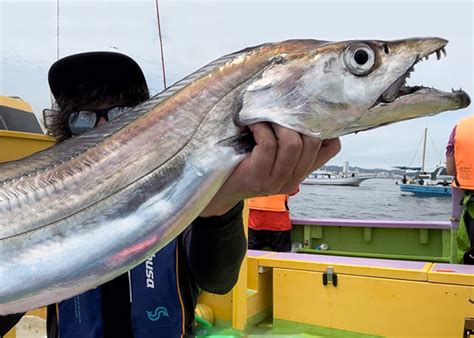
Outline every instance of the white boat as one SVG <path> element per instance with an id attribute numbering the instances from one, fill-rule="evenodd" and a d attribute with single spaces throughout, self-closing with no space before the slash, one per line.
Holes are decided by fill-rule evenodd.
<path id="1" fill-rule="evenodd" d="M 308 185 L 327 185 L 350 186 L 354 186 L 358 187 L 363 181 L 374 177 L 370 176 L 360 176 L 356 173 L 352 173 L 340 175 L 324 172 L 314 172 L 308 176 L 302 183 Z"/>

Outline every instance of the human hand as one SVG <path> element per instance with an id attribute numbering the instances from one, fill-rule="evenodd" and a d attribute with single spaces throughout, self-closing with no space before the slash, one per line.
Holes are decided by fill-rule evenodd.
<path id="1" fill-rule="evenodd" d="M 201 217 L 217 216 L 225 213 L 241 200 L 251 197 L 278 194 L 282 193 L 291 194 L 298 190 L 299 185 L 311 172 L 320 167 L 337 154 L 340 150 L 341 146 L 339 138 L 324 140 L 307 136 L 275 124 L 265 123 L 257 123 L 249 126 L 249 128 L 253 134 L 256 144 L 250 155 L 240 163 L 201 214 Z"/>

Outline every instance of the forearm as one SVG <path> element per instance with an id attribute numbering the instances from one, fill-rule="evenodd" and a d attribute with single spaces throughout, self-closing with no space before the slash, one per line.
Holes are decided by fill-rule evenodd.
<path id="1" fill-rule="evenodd" d="M 191 230 L 189 234 L 189 259 L 192 271 L 195 279 L 200 288 L 213 293 L 223 294 L 231 290 L 237 281 L 241 264 L 246 251 L 247 244 L 242 221 L 242 211 L 243 203 L 241 202 L 224 215 L 216 217 L 200 217 L 193 222 Z"/>
<path id="2" fill-rule="evenodd" d="M 454 158 L 454 155 L 450 156 L 447 156 L 446 159 L 446 172 L 449 174 L 447 175 L 456 176 L 456 170 Z"/>

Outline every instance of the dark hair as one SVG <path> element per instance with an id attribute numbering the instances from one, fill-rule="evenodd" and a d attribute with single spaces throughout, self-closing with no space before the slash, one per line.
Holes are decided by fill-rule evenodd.
<path id="1" fill-rule="evenodd" d="M 107 88 L 98 89 L 88 94 L 75 97 L 66 96 L 66 97 L 57 97 L 57 106 L 60 106 L 49 116 L 49 125 L 48 134 L 54 137 L 57 142 L 61 142 L 73 136 L 68 125 L 68 120 L 71 113 L 82 110 L 92 109 L 95 107 L 105 104 L 111 103 L 131 107 L 133 107 L 149 99 L 149 93 L 147 87 L 135 87 L 122 91 L 116 95 L 109 95 Z"/>
<path id="2" fill-rule="evenodd" d="M 70 55 L 56 61 L 50 68 L 48 74 L 49 86 L 59 108 L 57 113 L 51 114 L 48 122 L 49 134 L 53 136 L 60 142 L 72 136 L 68 126 L 68 119 L 71 113 L 82 110 L 93 110 L 104 104 L 128 106 L 135 106 L 149 98 L 148 88 L 144 74 L 138 64 L 131 58 L 121 53 L 102 51 L 97 51 Z"/>

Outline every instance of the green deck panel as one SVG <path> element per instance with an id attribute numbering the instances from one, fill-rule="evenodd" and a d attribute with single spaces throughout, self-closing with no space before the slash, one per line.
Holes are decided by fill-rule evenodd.
<path id="1" fill-rule="evenodd" d="M 452 231 L 450 241 L 451 239 L 451 248 L 450 255 L 451 263 L 458 264 L 460 263 L 457 258 L 457 253 L 458 247 L 457 243 L 458 229 L 456 229 Z"/>
<path id="2" fill-rule="evenodd" d="M 452 230 L 446 229 L 389 228 L 350 227 L 332 226 L 303 225 L 294 225 L 292 232 L 292 242 L 298 242 L 303 244 L 301 252 L 313 252 L 322 243 L 328 244 L 330 250 L 325 254 L 334 254 L 365 257 L 372 257 L 394 259 L 404 259 L 443 262 L 450 262 L 453 245 Z M 326 252 L 322 251 L 317 253 L 323 254 Z"/>
<path id="3" fill-rule="evenodd" d="M 365 253 L 345 251 L 341 251 L 329 250 L 325 251 L 312 249 L 303 249 L 305 248 L 296 250 L 299 253 L 306 253 L 327 255 L 357 257 L 384 259 L 408 260 L 413 261 L 422 261 L 442 263 L 450 263 L 450 257 L 441 257 L 413 255 L 404 255 L 388 254 L 380 253 L 382 254 L 372 253 Z"/>
<path id="4" fill-rule="evenodd" d="M 250 337 L 254 338 L 263 337 L 269 337 L 273 336 L 278 337 L 286 337 L 291 338 L 302 337 L 316 337 L 327 338 L 331 337 L 340 338 L 366 338 L 381 337 L 379 336 L 359 333 L 355 332 L 315 326 L 280 320 L 268 319 L 255 326 L 248 326 L 245 331 L 233 330 L 229 321 L 217 321 L 214 327 L 206 330 L 198 330 L 195 337 Z"/>
<path id="5" fill-rule="evenodd" d="M 444 231 L 443 233 L 442 231 L 441 243 L 442 241 L 441 248 L 441 255 L 444 257 L 450 257 L 451 253 L 450 254 L 451 246 L 451 235 L 452 231 Z"/>

